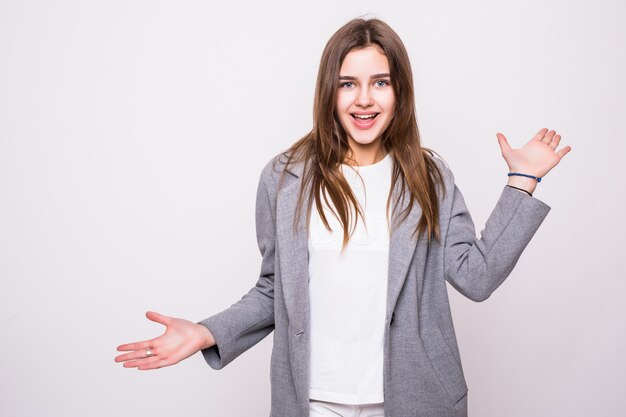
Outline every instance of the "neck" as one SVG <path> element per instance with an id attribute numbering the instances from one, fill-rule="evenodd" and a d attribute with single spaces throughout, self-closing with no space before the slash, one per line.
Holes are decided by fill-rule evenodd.
<path id="1" fill-rule="evenodd" d="M 352 146 L 348 154 L 344 163 L 349 165 L 356 166 L 362 166 L 371 165 L 381 161 L 387 154 L 387 153 L 382 146 L 370 147 L 361 145 L 360 147 Z"/>

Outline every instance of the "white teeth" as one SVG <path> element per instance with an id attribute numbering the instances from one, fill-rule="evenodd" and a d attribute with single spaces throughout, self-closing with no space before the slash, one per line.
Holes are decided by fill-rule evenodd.
<path id="1" fill-rule="evenodd" d="M 363 119 L 369 119 L 373 118 L 378 114 L 364 115 L 358 115 L 354 114 L 353 116 L 356 118 Z"/>

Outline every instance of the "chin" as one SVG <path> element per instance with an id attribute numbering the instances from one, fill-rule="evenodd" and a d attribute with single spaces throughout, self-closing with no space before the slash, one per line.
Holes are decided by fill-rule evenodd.
<path id="1" fill-rule="evenodd" d="M 368 145 L 375 142 L 380 139 L 380 138 L 383 135 L 379 134 L 374 135 L 376 136 L 369 135 L 365 137 L 362 135 L 355 135 L 351 132 L 348 132 L 353 141 L 361 145 Z"/>
<path id="2" fill-rule="evenodd" d="M 377 141 L 375 140 L 377 139 L 372 139 L 364 140 L 354 139 L 354 143 L 355 142 L 360 145 L 367 146 L 365 145 L 369 145 Z"/>

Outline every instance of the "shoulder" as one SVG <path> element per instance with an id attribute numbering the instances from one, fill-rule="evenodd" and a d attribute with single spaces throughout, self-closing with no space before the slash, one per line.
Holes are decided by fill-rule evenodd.
<path id="1" fill-rule="evenodd" d="M 270 181 L 284 169 L 284 165 L 282 161 L 284 153 L 282 152 L 278 154 L 273 156 L 265 163 L 260 176 L 262 181 L 266 182 Z"/>
<path id="2" fill-rule="evenodd" d="M 286 170 L 289 155 L 288 151 L 283 151 L 271 157 L 265 164 L 261 172 L 261 180 L 268 182 L 272 182 L 278 179 L 282 172 Z"/>
<path id="3" fill-rule="evenodd" d="M 279 184 L 285 184 L 301 176 L 303 168 L 303 162 L 295 161 L 290 161 L 290 150 L 285 150 L 271 157 L 265 164 L 261 172 L 259 182 L 271 192 L 276 193 Z"/>
<path id="4" fill-rule="evenodd" d="M 438 170 L 441 175 L 442 179 L 446 186 L 449 184 L 454 184 L 454 175 L 452 170 L 446 161 L 437 153 L 427 148 L 426 156 L 433 162 L 433 164 Z"/>
<path id="5" fill-rule="evenodd" d="M 454 174 L 447 161 L 437 153 L 427 148 L 426 156 L 429 160 L 429 164 L 430 174 L 436 187 L 441 212 L 445 214 L 448 210 L 446 209 L 452 202 L 456 187 Z M 436 169 L 439 173 L 439 176 L 434 172 Z"/>

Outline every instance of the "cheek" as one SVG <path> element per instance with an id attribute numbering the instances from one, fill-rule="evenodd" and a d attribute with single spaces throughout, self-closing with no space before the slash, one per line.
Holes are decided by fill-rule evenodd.
<path id="1" fill-rule="evenodd" d="M 388 91 L 379 91 L 374 98 L 378 106 L 382 108 L 386 112 L 393 113 L 395 106 L 395 96 L 392 92 Z"/>
<path id="2" fill-rule="evenodd" d="M 388 112 L 393 114 L 393 113 L 395 109 L 395 97 L 392 93 L 391 95 L 387 95 L 384 100 L 384 106 L 385 108 Z"/>
<path id="3" fill-rule="evenodd" d="M 338 112 L 340 117 L 346 116 L 345 115 L 345 114 L 351 103 L 352 102 L 350 98 L 347 94 L 339 94 L 337 97 L 336 104 L 336 108 Z"/>
<path id="4" fill-rule="evenodd" d="M 386 118 L 386 123 L 384 123 L 388 126 L 395 115 L 395 98 L 393 97 L 386 102 L 385 102 L 384 106 Z"/>

